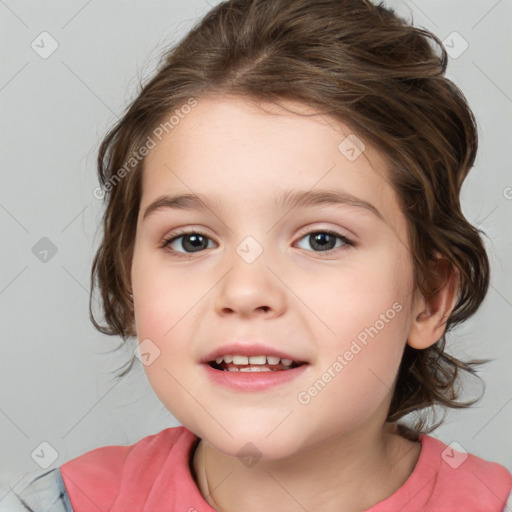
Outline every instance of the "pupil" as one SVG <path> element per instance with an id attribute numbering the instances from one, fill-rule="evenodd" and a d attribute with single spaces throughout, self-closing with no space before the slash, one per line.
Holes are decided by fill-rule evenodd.
<path id="1" fill-rule="evenodd" d="M 182 248 L 188 251 L 191 247 L 191 252 L 193 252 L 197 249 L 205 249 L 207 244 L 205 246 L 205 239 L 202 235 L 194 234 L 192 235 L 187 235 L 183 237 L 182 242 Z M 189 240 L 190 238 L 190 242 L 186 242 Z M 185 246 L 189 245 L 189 247 Z"/>
<path id="2" fill-rule="evenodd" d="M 335 242 L 335 238 L 331 235 L 327 233 L 318 233 L 310 236 L 310 242 L 313 249 L 317 243 L 319 248 L 323 250 L 328 250 L 334 248 Z M 328 239 L 330 238 L 330 240 L 325 240 Z M 331 243 L 334 242 L 334 244 Z"/>

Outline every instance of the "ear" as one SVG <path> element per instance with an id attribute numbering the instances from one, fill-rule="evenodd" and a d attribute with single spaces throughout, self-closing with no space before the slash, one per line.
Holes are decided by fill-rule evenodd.
<path id="1" fill-rule="evenodd" d="M 458 271 L 448 260 L 437 253 L 436 259 L 432 261 L 432 268 L 434 288 L 431 294 L 426 298 L 418 294 L 413 307 L 413 318 L 407 342 L 411 347 L 418 349 L 425 349 L 432 345 L 440 339 L 446 330 L 446 323 L 454 307 L 457 298 L 458 280 Z"/>

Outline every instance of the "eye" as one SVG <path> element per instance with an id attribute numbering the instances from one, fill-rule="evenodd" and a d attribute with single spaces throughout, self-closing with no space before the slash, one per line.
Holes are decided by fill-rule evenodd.
<path id="1" fill-rule="evenodd" d="M 196 230 L 191 229 L 172 234 L 163 240 L 160 247 L 168 250 L 180 256 L 200 252 L 211 247 L 207 242 L 213 240 L 205 234 Z M 305 233 L 298 241 L 306 240 L 311 246 L 314 252 L 329 253 L 344 246 L 355 246 L 356 243 L 340 233 L 332 230 L 318 230 Z M 336 246 L 337 241 L 341 242 Z"/>
<path id="2" fill-rule="evenodd" d="M 174 234 L 164 240 L 161 246 L 162 248 L 166 248 L 173 253 L 183 254 L 177 247 L 179 247 L 185 251 L 184 254 L 191 254 L 208 248 L 208 240 L 212 240 L 205 234 L 194 230 L 182 231 Z M 181 242 L 177 242 L 181 239 Z M 174 243 L 175 247 L 172 247 Z"/>
<path id="3" fill-rule="evenodd" d="M 342 247 L 346 245 L 355 246 L 355 242 L 354 242 L 342 234 L 335 231 L 327 230 L 319 230 L 315 231 L 310 231 L 299 240 L 306 240 L 314 250 L 314 252 L 331 252 L 335 249 Z M 337 240 L 342 242 L 336 246 Z"/>

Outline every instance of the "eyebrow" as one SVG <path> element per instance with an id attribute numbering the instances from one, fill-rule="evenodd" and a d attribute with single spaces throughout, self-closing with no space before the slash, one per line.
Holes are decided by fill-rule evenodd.
<path id="1" fill-rule="evenodd" d="M 290 209 L 304 207 L 338 205 L 347 205 L 366 209 L 383 221 L 385 221 L 383 216 L 377 208 L 370 203 L 344 191 L 338 190 L 288 190 L 281 193 L 275 200 L 273 205 L 275 209 Z M 208 210 L 213 211 L 217 209 L 222 209 L 224 203 L 217 197 L 210 197 L 197 193 L 186 193 L 188 194 L 165 195 L 159 197 L 149 205 L 146 208 L 143 215 L 143 221 L 154 212 L 162 209 L 191 210 Z"/>

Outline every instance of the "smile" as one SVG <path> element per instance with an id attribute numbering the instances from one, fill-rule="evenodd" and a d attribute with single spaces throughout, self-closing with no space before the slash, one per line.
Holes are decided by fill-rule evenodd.
<path id="1" fill-rule="evenodd" d="M 292 369 L 305 363 L 302 363 L 293 361 L 290 359 L 281 358 L 273 356 L 258 355 L 254 356 L 234 355 L 218 356 L 214 361 L 210 361 L 210 366 L 217 370 L 235 372 L 260 372 L 283 371 Z"/>

